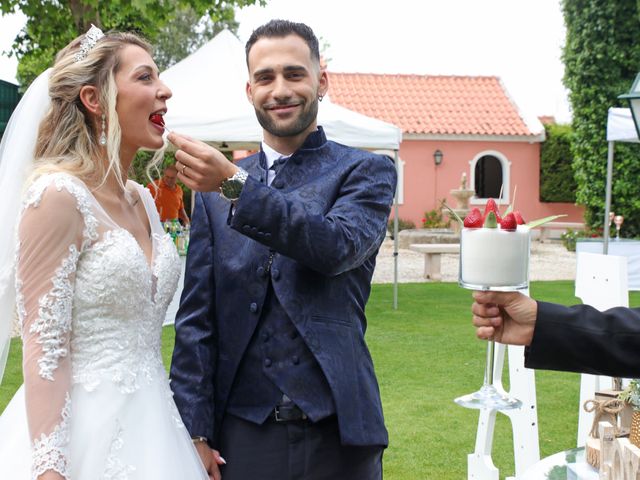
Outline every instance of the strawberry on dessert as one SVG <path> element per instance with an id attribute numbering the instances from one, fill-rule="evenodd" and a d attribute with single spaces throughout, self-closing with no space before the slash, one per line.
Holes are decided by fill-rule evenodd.
<path id="1" fill-rule="evenodd" d="M 518 225 L 522 225 L 526 223 L 523 218 L 520 212 L 518 211 L 514 211 L 513 213 L 516 219 Z"/>
<path id="2" fill-rule="evenodd" d="M 500 224 L 500 228 L 504 230 L 515 231 L 517 228 L 518 223 L 514 212 L 512 212 L 505 215 L 505 217 L 501 220 Z"/>
<path id="3" fill-rule="evenodd" d="M 497 204 L 493 198 L 489 198 L 487 201 L 485 208 L 484 214 L 485 220 L 489 212 L 493 212 L 495 214 L 497 223 L 500 223 L 501 219 L 501 218 Z"/>
<path id="4" fill-rule="evenodd" d="M 484 218 L 482 214 L 479 209 L 476 207 L 471 210 L 471 211 L 465 218 L 463 224 L 465 228 L 481 228 L 484 222 Z"/>

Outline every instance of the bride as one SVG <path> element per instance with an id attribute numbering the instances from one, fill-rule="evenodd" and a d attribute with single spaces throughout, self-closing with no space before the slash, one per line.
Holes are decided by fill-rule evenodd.
<path id="1" fill-rule="evenodd" d="M 160 341 L 162 320 L 178 283 L 180 268 L 175 247 L 163 231 L 150 193 L 126 176 L 138 148 L 159 149 L 163 146 L 163 118 L 171 92 L 160 80 L 147 43 L 131 33 L 103 33 L 94 27 L 59 52 L 54 67 L 36 80 L 18 106 L 0 147 L 0 190 L 6 200 L 0 206 L 0 312 L 0 356 L 16 310 L 23 343 L 24 383 L 0 418 L 0 478 L 16 480 L 181 479 L 209 479 L 175 407 L 161 359 Z"/>

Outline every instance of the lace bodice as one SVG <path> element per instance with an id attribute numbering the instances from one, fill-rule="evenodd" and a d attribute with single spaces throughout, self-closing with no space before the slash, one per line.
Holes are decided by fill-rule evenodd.
<path id="1" fill-rule="evenodd" d="M 68 441 L 66 427 L 74 409 L 68 395 L 74 384 L 89 391 L 99 388 L 102 382 L 114 383 L 124 395 L 135 391 L 145 382 L 165 373 L 161 362 L 160 343 L 162 322 L 177 285 L 180 269 L 177 252 L 169 236 L 164 233 L 149 191 L 131 181 L 126 187 L 142 200 L 151 226 L 153 251 L 151 265 L 135 238 L 111 219 L 81 181 L 66 174 L 53 174 L 39 178 L 29 189 L 25 198 L 19 230 L 16 282 L 19 315 L 24 346 L 25 389 L 30 432 L 34 442 L 34 478 L 51 468 L 67 479 L 68 462 L 64 446 Z"/>
<path id="2" fill-rule="evenodd" d="M 76 285 L 73 306 L 71 345 L 72 383 L 80 383 L 88 390 L 95 388 L 103 378 L 109 378 L 118 384 L 124 392 L 135 390 L 141 378 L 159 372 L 163 373 L 160 348 L 161 328 L 166 309 L 175 291 L 179 274 L 176 250 L 169 236 L 156 238 L 155 244 L 157 249 L 151 270 L 135 239 L 125 230 L 112 230 L 105 233 L 102 239 L 85 251 L 76 271 Z"/>

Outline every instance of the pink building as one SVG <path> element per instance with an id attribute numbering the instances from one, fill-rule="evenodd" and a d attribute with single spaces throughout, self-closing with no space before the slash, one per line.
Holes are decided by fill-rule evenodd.
<path id="1" fill-rule="evenodd" d="M 398 217 L 413 221 L 419 227 L 425 212 L 438 208 L 442 198 L 450 205 L 456 205 L 449 191 L 460 187 L 462 174 L 466 174 L 467 185 L 477 191 L 470 203 L 482 208 L 488 198 L 496 198 L 499 204 L 506 205 L 512 202 L 513 193 L 517 186 L 516 207 L 528 220 L 555 214 L 567 214 L 563 221 L 582 222 L 584 209 L 571 203 L 543 203 L 539 198 L 540 162 L 540 144 L 545 138 L 543 126 L 537 118 L 528 119 L 523 116 L 497 77 L 430 76 L 347 73 L 329 73 L 329 96 L 331 101 L 357 112 L 395 124 L 403 130 L 403 139 L 400 149 L 398 200 L 400 205 Z M 436 164 L 437 152 L 441 153 L 441 162 Z M 504 186 L 502 197 L 498 199 L 501 187 Z"/>

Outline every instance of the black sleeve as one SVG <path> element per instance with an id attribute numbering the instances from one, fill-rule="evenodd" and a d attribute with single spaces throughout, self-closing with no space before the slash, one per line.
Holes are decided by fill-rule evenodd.
<path id="1" fill-rule="evenodd" d="M 568 307 L 539 301 L 536 325 L 532 342 L 525 352 L 525 366 L 529 368 L 568 371 L 622 377 L 640 377 L 640 309 L 617 307 L 601 312 L 588 305 L 579 305 Z"/>

